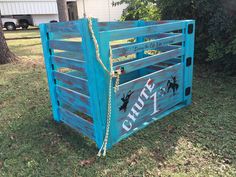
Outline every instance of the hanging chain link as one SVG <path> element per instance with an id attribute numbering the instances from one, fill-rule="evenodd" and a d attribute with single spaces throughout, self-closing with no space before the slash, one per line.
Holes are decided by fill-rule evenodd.
<path id="1" fill-rule="evenodd" d="M 89 29 L 92 36 L 93 41 L 95 46 L 96 52 L 96 58 L 97 60 L 109 76 L 109 90 L 108 97 L 107 112 L 106 131 L 103 143 L 98 153 L 98 156 L 101 156 L 101 152 L 103 151 L 103 156 L 106 156 L 107 147 L 109 135 L 110 130 L 110 126 L 112 109 L 112 78 L 115 77 L 116 79 L 114 90 L 115 94 L 118 91 L 119 87 L 118 87 L 119 85 L 121 70 L 119 69 L 115 71 L 113 70 L 113 66 L 112 49 L 110 45 L 110 54 L 109 58 L 110 66 L 110 72 L 107 68 L 102 61 L 100 55 L 98 42 L 97 40 L 93 29 L 92 20 L 90 17 L 88 21 L 89 23 Z"/>

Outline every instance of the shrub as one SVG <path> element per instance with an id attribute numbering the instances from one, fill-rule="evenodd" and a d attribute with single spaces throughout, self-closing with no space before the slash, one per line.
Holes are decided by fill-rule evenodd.
<path id="1" fill-rule="evenodd" d="M 156 5 L 156 4 L 149 0 L 120 0 L 122 1 L 114 2 L 113 0 L 113 5 L 116 6 L 125 3 L 128 5 L 126 9 L 124 9 L 121 19 L 122 20 L 137 20 L 141 19 L 146 20 L 159 20 L 160 18 L 160 12 Z"/>
<path id="2" fill-rule="evenodd" d="M 138 0 L 122 0 L 118 3 L 127 3 L 128 7 L 124 11 L 122 19 L 136 19 L 143 18 L 143 14 L 147 12 L 147 3 L 152 3 L 152 6 L 148 7 L 151 8 L 157 9 L 158 18 L 160 16 L 162 20 L 169 19 L 196 19 L 196 46 L 195 48 L 196 60 L 194 61 L 202 63 L 208 62 L 216 64 L 221 66 L 220 68 L 228 70 L 235 71 L 236 69 L 236 5 L 235 0 L 148 0 L 144 1 Z M 148 15 L 147 18 L 149 20 L 156 20 L 152 15 Z M 139 9 L 137 8 L 143 3 L 142 7 L 146 10 Z M 137 15 L 129 15 L 131 14 L 139 14 Z"/>

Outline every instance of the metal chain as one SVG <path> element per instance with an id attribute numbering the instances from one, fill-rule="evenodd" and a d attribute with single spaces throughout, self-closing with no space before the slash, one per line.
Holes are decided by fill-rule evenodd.
<path id="1" fill-rule="evenodd" d="M 108 141 L 110 129 L 111 116 L 112 110 L 111 106 L 112 102 L 112 78 L 115 77 L 116 77 L 116 81 L 114 89 L 115 94 L 117 92 L 119 88 L 118 89 L 119 84 L 121 71 L 119 70 L 114 71 L 113 68 L 113 67 L 112 49 L 110 45 L 110 54 L 109 58 L 110 66 L 110 71 L 108 70 L 102 61 L 100 55 L 98 42 L 96 38 L 95 34 L 93 30 L 92 20 L 93 19 L 89 18 L 89 29 L 92 36 L 93 41 L 95 46 L 96 52 L 96 58 L 97 60 L 103 68 L 109 75 L 109 90 L 108 97 L 107 112 L 106 131 L 103 143 L 98 153 L 98 156 L 101 156 L 101 152 L 103 151 L 103 156 L 106 156 L 106 153 Z"/>

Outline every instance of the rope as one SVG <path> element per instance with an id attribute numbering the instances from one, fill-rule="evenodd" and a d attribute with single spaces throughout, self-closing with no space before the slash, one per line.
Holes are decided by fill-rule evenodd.
<path id="1" fill-rule="evenodd" d="M 106 156 L 107 147 L 109 135 L 110 129 L 111 116 L 112 110 L 111 106 L 112 102 L 112 78 L 115 77 L 116 77 L 116 81 L 114 89 L 115 94 L 117 92 L 119 88 L 118 89 L 119 84 L 121 71 L 120 69 L 115 71 L 113 69 L 113 65 L 112 50 L 110 45 L 110 54 L 109 58 L 110 66 L 110 72 L 107 68 L 102 61 L 99 50 L 99 46 L 93 29 L 92 20 L 93 19 L 89 18 L 89 29 L 92 36 L 92 37 L 96 51 L 96 59 L 107 73 L 109 76 L 109 90 L 108 97 L 107 112 L 106 131 L 103 143 L 97 155 L 100 157 L 103 150 L 103 156 Z"/>

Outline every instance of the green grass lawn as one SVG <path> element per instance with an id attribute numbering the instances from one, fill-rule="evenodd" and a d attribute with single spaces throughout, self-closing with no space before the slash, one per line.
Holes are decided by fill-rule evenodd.
<path id="1" fill-rule="evenodd" d="M 12 177 L 19 176 L 69 176 L 86 176 L 90 177 L 99 176 L 175 176 L 183 177 L 208 176 L 236 176 L 236 78 L 226 76 L 219 74 L 207 72 L 199 68 L 195 68 L 195 73 L 193 87 L 193 104 L 172 114 L 148 127 L 116 145 L 113 149 L 109 151 L 106 158 L 97 158 L 96 155 L 98 151 L 94 143 L 71 129 L 61 124 L 56 124 L 52 119 L 46 76 L 43 64 L 42 52 L 39 39 L 8 40 L 9 47 L 23 60 L 17 64 L 9 64 L 0 66 L 0 176 Z M 6 37 L 25 35 L 25 30 L 16 34 L 7 32 Z M 39 35 L 36 30 L 33 35 Z"/>

